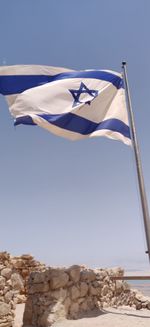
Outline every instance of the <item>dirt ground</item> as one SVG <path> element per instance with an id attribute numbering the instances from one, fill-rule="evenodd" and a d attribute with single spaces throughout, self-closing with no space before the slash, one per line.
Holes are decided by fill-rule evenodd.
<path id="1" fill-rule="evenodd" d="M 53 324 L 53 327 L 150 327 L 150 310 L 143 309 L 139 311 L 129 307 L 121 307 L 117 309 L 113 308 L 108 308 L 101 311 L 93 311 L 87 315 L 83 316 L 79 319 L 75 320 L 62 320 Z M 24 309 L 24 304 L 18 304 L 16 310 L 15 323 L 15 327 L 21 327 L 22 325 L 22 320 Z"/>

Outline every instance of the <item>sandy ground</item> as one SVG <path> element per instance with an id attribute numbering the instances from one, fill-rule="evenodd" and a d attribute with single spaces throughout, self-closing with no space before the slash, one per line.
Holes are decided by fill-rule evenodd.
<path id="1" fill-rule="evenodd" d="M 104 310 L 100 311 L 94 311 L 88 314 L 88 316 L 83 317 L 77 320 L 63 320 L 58 322 L 53 325 L 53 327 L 150 327 L 150 310 L 147 310 L 143 309 L 138 311 L 128 307 L 121 307 L 117 309 L 112 308 L 108 308 Z M 22 304 L 18 304 L 20 305 L 17 305 L 15 322 L 15 326 L 13 327 L 21 327 L 22 325 L 22 318 L 24 310 L 24 305 Z"/>

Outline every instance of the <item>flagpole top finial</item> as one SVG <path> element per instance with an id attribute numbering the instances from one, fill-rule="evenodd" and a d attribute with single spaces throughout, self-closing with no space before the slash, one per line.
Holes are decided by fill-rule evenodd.
<path id="1" fill-rule="evenodd" d="M 122 66 L 125 66 L 126 65 L 126 61 L 122 61 Z"/>

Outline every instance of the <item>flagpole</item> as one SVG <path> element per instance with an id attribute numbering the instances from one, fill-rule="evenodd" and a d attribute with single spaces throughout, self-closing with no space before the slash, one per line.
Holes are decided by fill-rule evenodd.
<path id="1" fill-rule="evenodd" d="M 148 206 L 145 188 L 141 161 L 139 148 L 137 138 L 135 125 L 133 112 L 132 110 L 131 99 L 130 95 L 128 79 L 127 74 L 126 62 L 122 62 L 123 75 L 124 79 L 126 96 L 127 107 L 129 116 L 130 124 L 130 128 L 131 132 L 132 142 L 135 158 L 137 173 L 139 189 L 140 194 L 141 204 L 143 216 L 144 225 L 146 240 L 147 245 L 147 249 L 146 253 L 147 253 L 149 257 L 149 262 L 150 260 L 150 220 Z"/>

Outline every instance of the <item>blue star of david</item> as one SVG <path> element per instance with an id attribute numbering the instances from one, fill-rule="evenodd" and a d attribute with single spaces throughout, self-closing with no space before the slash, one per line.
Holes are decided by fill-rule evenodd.
<path id="1" fill-rule="evenodd" d="M 74 99 L 74 101 L 72 107 L 74 107 L 78 105 L 83 103 L 86 104 L 90 105 L 92 100 L 97 97 L 98 93 L 98 91 L 97 90 L 89 89 L 87 87 L 82 81 L 78 90 L 70 89 L 69 90 L 72 95 Z M 80 95 L 84 93 L 85 94 L 89 94 L 92 98 L 91 100 L 85 101 L 80 101 Z"/>

